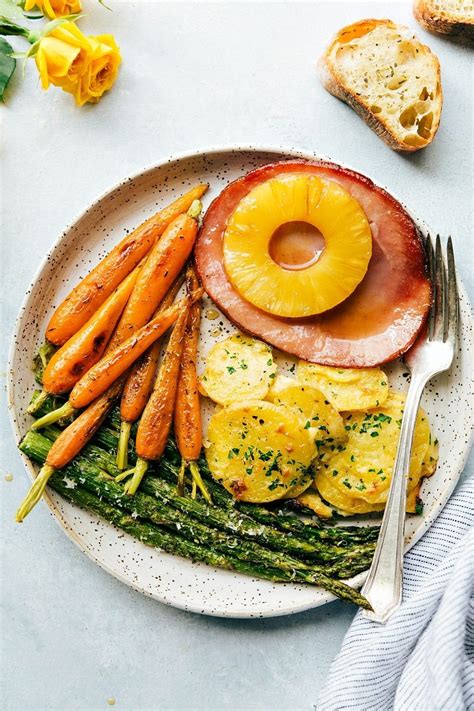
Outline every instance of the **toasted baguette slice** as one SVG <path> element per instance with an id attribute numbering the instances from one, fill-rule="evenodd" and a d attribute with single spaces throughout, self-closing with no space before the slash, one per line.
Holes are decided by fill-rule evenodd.
<path id="1" fill-rule="evenodd" d="M 367 19 L 344 28 L 339 31 L 318 63 L 319 77 L 327 90 L 353 108 L 380 137 L 394 150 L 413 152 L 428 145 L 433 140 L 439 125 L 442 103 L 442 94 L 439 61 L 427 46 L 421 44 L 409 29 L 395 24 L 389 20 Z"/>
<path id="2" fill-rule="evenodd" d="M 436 33 L 454 35 L 471 39 L 474 39 L 474 4 L 472 0 L 414 0 L 414 14 L 419 23 L 428 30 Z"/>

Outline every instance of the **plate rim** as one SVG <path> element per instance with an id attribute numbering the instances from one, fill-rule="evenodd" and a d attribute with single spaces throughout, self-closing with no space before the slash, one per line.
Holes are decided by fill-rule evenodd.
<path id="1" fill-rule="evenodd" d="M 308 160 L 335 161 L 325 154 L 282 144 L 220 144 L 170 154 L 121 179 L 102 192 L 73 218 L 57 236 L 41 260 L 27 288 L 14 322 L 7 359 L 6 397 L 10 423 L 17 448 L 22 436 L 15 414 L 14 402 L 13 363 L 22 319 L 30 304 L 32 292 L 49 260 L 73 227 L 90 212 L 125 184 L 141 178 L 152 172 L 171 164 L 194 159 L 207 155 L 217 155 L 221 153 L 265 153 Z M 333 594 L 324 591 L 318 600 L 261 612 L 253 612 L 246 608 L 221 610 L 209 609 L 204 610 L 202 605 L 195 605 L 164 598 L 159 592 L 151 593 L 141 587 L 97 557 L 83 542 L 66 520 L 47 492 L 43 498 L 53 519 L 71 541 L 97 565 L 118 580 L 134 590 L 163 604 L 194 613 L 223 618 L 254 619 L 277 617 L 298 613 L 327 604 L 337 599 Z M 458 473 L 451 481 L 444 501 L 439 500 L 405 547 L 405 555 L 429 529 L 451 497 L 464 469 L 474 438 L 473 429 L 465 445 L 457 467 Z M 426 222 L 384 185 L 367 176 L 378 187 L 386 191 L 400 203 L 423 233 L 435 234 Z M 25 454 L 17 450 L 30 479 L 34 480 L 35 467 Z M 357 589 L 366 580 L 367 570 L 350 579 L 349 584 Z M 469 306 L 470 300 L 461 280 L 459 284 L 462 299 Z M 361 172 L 344 161 L 337 161 L 338 165 L 356 172 Z M 474 340 L 471 326 L 469 330 L 471 344 Z"/>

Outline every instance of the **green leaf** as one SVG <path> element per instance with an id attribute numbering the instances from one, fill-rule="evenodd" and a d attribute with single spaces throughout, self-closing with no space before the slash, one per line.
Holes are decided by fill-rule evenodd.
<path id="1" fill-rule="evenodd" d="M 6 40 L 0 37 L 0 101 L 4 102 L 4 93 L 16 66 L 16 60 L 9 55 L 13 51 L 12 48 Z"/>
<path id="2" fill-rule="evenodd" d="M 0 15 L 1 15 L 11 20 L 20 20 L 24 18 L 23 13 L 21 9 L 18 5 L 14 0 L 0 0 Z"/>

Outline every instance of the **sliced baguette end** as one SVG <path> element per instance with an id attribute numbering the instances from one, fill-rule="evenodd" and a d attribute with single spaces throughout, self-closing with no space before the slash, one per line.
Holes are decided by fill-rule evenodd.
<path id="1" fill-rule="evenodd" d="M 447 3 L 445 9 L 441 10 L 430 0 L 414 0 L 413 7 L 413 12 L 416 20 L 428 31 L 438 34 L 449 35 L 470 40 L 474 40 L 474 17 L 470 16 L 462 11 L 461 3 L 458 11 L 450 10 Z"/>
<path id="2" fill-rule="evenodd" d="M 420 147 L 411 146 L 404 144 L 387 128 L 382 119 L 378 118 L 370 109 L 360 102 L 350 89 L 343 87 L 335 78 L 331 71 L 326 57 L 322 56 L 318 61 L 317 66 L 317 73 L 320 80 L 325 89 L 331 94 L 351 107 L 355 112 L 391 149 L 401 152 L 416 152 Z"/>

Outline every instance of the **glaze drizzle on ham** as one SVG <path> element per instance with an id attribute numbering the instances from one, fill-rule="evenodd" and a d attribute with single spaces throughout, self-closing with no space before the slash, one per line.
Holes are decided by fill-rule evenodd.
<path id="1" fill-rule="evenodd" d="M 413 343 L 427 316 L 431 299 L 431 287 L 426 273 L 424 248 L 415 224 L 397 201 L 362 175 L 330 163 L 298 161 L 293 160 L 264 166 L 229 184 L 214 201 L 207 211 L 195 248 L 196 267 L 206 292 L 237 327 L 286 352 L 312 362 L 341 367 L 370 367 L 392 360 L 404 353 Z M 321 315 L 304 319 L 284 319 L 261 311 L 238 294 L 226 275 L 223 259 L 223 236 L 227 220 L 240 200 L 259 183 L 289 171 L 314 174 L 339 182 L 362 206 L 370 223 L 373 237 L 373 253 L 366 276 L 350 297 L 337 307 Z"/>

